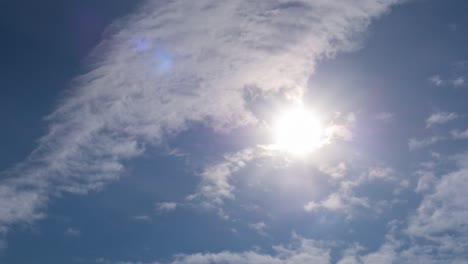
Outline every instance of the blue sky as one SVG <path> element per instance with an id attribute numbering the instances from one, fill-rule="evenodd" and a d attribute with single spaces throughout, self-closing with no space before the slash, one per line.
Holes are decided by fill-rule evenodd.
<path id="1" fill-rule="evenodd" d="M 21 1 L 1 4 L 0 83 L 0 263 L 202 264 L 207 263 L 333 263 L 344 264 L 385 263 L 468 263 L 468 209 L 466 191 L 468 184 L 468 128 L 466 99 L 468 95 L 468 32 L 467 3 L 461 0 L 443 1 L 354 0 L 196 1 L 59 1 L 49 0 L 36 3 Z M 308 117 L 290 125 L 297 116 L 280 119 L 290 108 L 304 110 Z M 276 136 L 286 130 L 286 139 Z"/>

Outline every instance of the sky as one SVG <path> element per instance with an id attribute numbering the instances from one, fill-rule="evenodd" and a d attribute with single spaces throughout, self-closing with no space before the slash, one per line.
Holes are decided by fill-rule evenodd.
<path id="1" fill-rule="evenodd" d="M 148 264 L 313 263 L 361 264 L 376 263 L 468 263 L 468 150 L 468 16 L 468 2 L 461 0 L 313 0 L 145 1 L 125 0 L 79 1 L 59 0 L 29 1 L 0 1 L 0 263 Z"/>

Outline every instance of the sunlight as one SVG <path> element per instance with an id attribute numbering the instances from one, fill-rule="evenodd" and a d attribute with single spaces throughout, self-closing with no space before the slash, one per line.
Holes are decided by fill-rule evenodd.
<path id="1" fill-rule="evenodd" d="M 322 146 L 325 141 L 325 130 L 318 116 L 313 112 L 300 105 L 283 112 L 277 118 L 273 128 L 274 140 L 274 144 L 276 149 L 295 155 L 302 156 L 310 153 Z"/>

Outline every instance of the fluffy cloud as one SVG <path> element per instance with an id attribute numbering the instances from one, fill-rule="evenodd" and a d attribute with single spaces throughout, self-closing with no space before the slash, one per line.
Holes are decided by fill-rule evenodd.
<path id="1" fill-rule="evenodd" d="M 468 245 L 468 228 L 466 225 L 466 219 L 468 219 L 468 206 L 466 202 L 466 190 L 468 187 L 468 154 L 456 156 L 458 169 L 442 177 L 435 185 L 432 191 L 425 196 L 418 209 L 414 217 L 412 218 L 408 229 L 410 234 L 428 239 L 439 244 L 439 249 L 459 254 L 463 252 Z"/>
<path id="2" fill-rule="evenodd" d="M 466 203 L 466 192 L 468 180 L 468 153 L 451 156 L 449 160 L 456 161 L 453 170 L 443 175 L 435 175 L 435 171 L 429 170 L 421 170 L 416 173 L 420 176 L 416 191 L 422 192 L 422 200 L 415 212 L 410 215 L 405 224 L 393 225 L 387 236 L 386 242 L 382 245 L 380 249 L 367 255 L 359 257 L 363 263 L 430 263 L 434 264 L 453 263 L 468 263 L 466 249 L 468 245 L 468 229 L 465 222 L 468 217 L 468 207 Z"/>
<path id="3" fill-rule="evenodd" d="M 185 129 L 193 122 L 202 122 L 218 131 L 256 122 L 256 118 L 247 110 L 244 92 L 246 87 L 254 86 L 264 91 L 289 90 L 292 94 L 301 92 L 318 59 L 355 48 L 360 45 L 357 36 L 366 29 L 372 19 L 385 13 L 398 0 L 314 1 L 269 0 L 261 1 L 177 1 L 148 1 L 134 14 L 124 21 L 115 24 L 111 32 L 93 53 L 91 70 L 74 81 L 74 87 L 46 119 L 49 125 L 47 134 L 38 141 L 38 146 L 25 161 L 7 172 L 0 185 L 0 231 L 5 232 L 12 223 L 28 223 L 42 216 L 41 210 L 46 207 L 47 200 L 64 192 L 83 193 L 102 188 L 109 181 L 118 179 L 124 169 L 122 161 L 134 158 L 143 153 L 146 146 L 155 145 Z"/>

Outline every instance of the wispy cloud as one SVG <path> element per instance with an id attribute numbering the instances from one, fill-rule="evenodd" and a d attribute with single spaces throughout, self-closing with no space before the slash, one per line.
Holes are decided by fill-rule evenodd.
<path id="1" fill-rule="evenodd" d="M 244 87 L 254 85 L 265 91 L 273 91 L 279 89 L 300 90 L 307 86 L 309 75 L 313 73 L 318 58 L 356 49 L 360 45 L 358 35 L 363 32 L 374 18 L 386 13 L 397 0 L 381 1 L 367 0 L 351 1 L 229 1 L 223 2 L 207 0 L 197 1 L 176 1 L 148 1 L 123 23 L 114 25 L 113 36 L 107 36 L 93 54 L 92 71 L 74 80 L 74 87 L 47 118 L 48 132 L 38 142 L 38 146 L 26 160 L 6 173 L 0 185 L 0 231 L 5 232 L 11 224 L 19 222 L 29 223 L 41 217 L 48 200 L 64 192 L 81 193 L 98 190 L 110 181 L 118 179 L 125 169 L 122 162 L 140 156 L 147 146 L 159 144 L 167 137 L 186 129 L 191 122 L 203 122 L 217 130 L 224 130 L 256 122 L 256 117 L 245 108 Z"/>
<path id="2" fill-rule="evenodd" d="M 282 263 L 295 264 L 311 263 L 318 264 L 327 264 L 331 262 L 330 250 L 319 241 L 306 239 L 297 235 L 293 235 L 293 239 L 290 245 L 278 245 L 273 247 L 274 254 L 263 254 L 258 252 L 250 251 L 237 253 L 233 252 L 207 253 L 201 253 L 189 255 L 178 255 L 170 264 L 209 263 L 244 263 L 248 264 L 252 263 L 267 263 L 278 264 Z"/>
<path id="3" fill-rule="evenodd" d="M 452 78 L 443 79 L 440 75 L 435 75 L 429 78 L 429 82 L 433 85 L 438 87 L 452 85 L 450 86 L 456 87 L 460 87 L 464 85 L 465 83 L 465 77 L 461 76 L 456 77 Z"/>
<path id="4" fill-rule="evenodd" d="M 426 120 L 426 127 L 430 127 L 436 125 L 443 124 L 454 120 L 458 118 L 458 114 L 451 112 L 438 112 L 430 115 Z"/>
<path id="5" fill-rule="evenodd" d="M 440 86 L 444 85 L 445 82 L 444 81 L 441 77 L 440 75 L 434 75 L 429 78 L 429 82 L 432 84 L 436 86 Z"/>
<path id="6" fill-rule="evenodd" d="M 150 216 L 146 215 L 135 215 L 137 216 L 133 216 L 132 218 L 137 221 L 150 221 L 153 219 Z"/>
<path id="7" fill-rule="evenodd" d="M 409 148 L 411 151 L 424 148 L 435 144 L 440 141 L 444 139 L 443 138 L 435 136 L 427 138 L 419 139 L 417 139 L 413 138 L 409 139 L 408 144 Z"/>
<path id="8" fill-rule="evenodd" d="M 458 130 L 455 130 L 451 131 L 451 134 L 454 139 L 468 139 L 468 129 L 462 131 Z"/>
<path id="9" fill-rule="evenodd" d="M 465 81 L 465 78 L 463 77 L 458 77 L 454 79 L 450 82 L 456 87 L 459 87 L 464 85 Z"/>
<path id="10" fill-rule="evenodd" d="M 78 237 L 81 236 L 81 231 L 75 228 L 67 228 L 65 232 L 65 235 L 74 237 Z"/>
<path id="11" fill-rule="evenodd" d="M 248 226 L 259 234 L 262 235 L 266 235 L 266 233 L 267 225 L 263 222 L 258 222 L 256 223 L 250 223 Z"/>
<path id="12" fill-rule="evenodd" d="M 161 202 L 156 205 L 156 209 L 161 212 L 169 212 L 175 210 L 178 206 L 178 204 L 174 202 Z"/>
<path id="13" fill-rule="evenodd" d="M 223 160 L 205 168 L 203 172 L 200 174 L 201 178 L 201 182 L 196 192 L 186 198 L 189 200 L 201 199 L 208 205 L 221 205 L 225 199 L 234 199 L 234 195 L 233 193 L 234 187 L 230 182 L 230 177 L 237 171 L 246 166 L 246 163 L 260 155 L 253 149 L 248 148 L 235 153 L 224 155 Z"/>
<path id="14" fill-rule="evenodd" d="M 328 165 L 323 165 L 319 167 L 319 170 L 324 173 L 334 178 L 341 178 L 345 176 L 347 169 L 347 167 L 345 163 L 344 162 L 340 162 L 334 166 Z"/>

